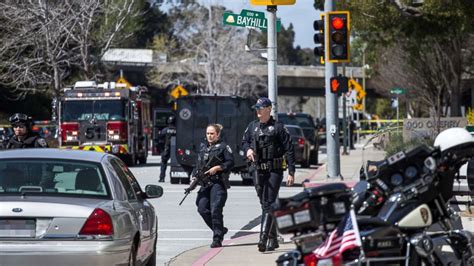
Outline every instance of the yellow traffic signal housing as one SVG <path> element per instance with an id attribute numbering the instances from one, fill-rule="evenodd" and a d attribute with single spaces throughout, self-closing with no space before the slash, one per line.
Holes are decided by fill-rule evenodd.
<path id="1" fill-rule="evenodd" d="M 328 12 L 326 23 L 327 41 L 326 43 L 327 61 L 333 63 L 350 62 L 350 13 L 347 11 L 334 11 L 332 12 Z"/>
<path id="2" fill-rule="evenodd" d="M 250 0 L 250 2 L 252 5 L 263 6 L 282 5 L 294 5 L 296 1 L 297 0 Z"/>
<path id="3" fill-rule="evenodd" d="M 325 14 L 321 12 L 320 18 L 322 19 L 318 20 L 314 20 L 313 27 L 316 32 L 314 35 L 314 43 L 320 46 L 316 46 L 314 49 L 314 54 L 316 57 L 320 57 L 320 60 L 321 64 L 324 64 L 325 44 L 326 40 L 325 31 Z"/>

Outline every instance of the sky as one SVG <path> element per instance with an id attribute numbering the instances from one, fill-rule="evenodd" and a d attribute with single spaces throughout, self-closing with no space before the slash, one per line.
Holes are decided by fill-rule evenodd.
<path id="1" fill-rule="evenodd" d="M 296 0 L 296 4 L 287 6 L 278 6 L 277 17 L 281 19 L 282 24 L 286 29 L 292 22 L 295 33 L 295 46 L 298 45 L 302 48 L 314 48 L 313 38 L 314 34 L 313 23 L 315 19 L 319 19 L 320 12 L 314 9 L 313 4 L 313 0 Z M 207 6 L 210 2 L 213 5 L 223 5 L 228 9 L 233 11 L 233 13 L 239 14 L 242 9 L 254 10 L 255 11 L 266 12 L 266 6 L 254 6 L 250 4 L 250 0 L 199 0 L 200 3 Z"/>

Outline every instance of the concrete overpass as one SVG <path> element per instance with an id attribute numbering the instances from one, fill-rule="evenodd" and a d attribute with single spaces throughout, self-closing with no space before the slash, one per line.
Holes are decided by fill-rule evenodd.
<path id="1" fill-rule="evenodd" d="M 323 97 L 325 94 L 325 68 L 322 66 L 299 66 L 281 65 L 277 67 L 278 83 L 278 95 L 299 96 L 314 96 Z M 163 63 L 155 65 L 160 73 L 185 73 L 190 68 L 187 64 L 179 63 Z M 261 65 L 252 65 L 245 69 L 243 74 L 251 76 L 259 76 L 267 78 L 267 64 Z M 352 77 L 356 79 L 362 80 L 362 67 L 346 67 L 346 76 Z M 370 79 L 366 78 L 366 86 L 370 95 L 374 91 L 370 89 Z M 199 65 L 197 72 L 204 75 L 205 65 Z M 338 67 L 338 73 L 342 73 L 342 68 Z"/>
<path id="2" fill-rule="evenodd" d="M 162 54 L 153 54 L 151 50 L 147 49 L 110 49 L 101 60 L 103 62 L 117 70 L 122 69 L 126 72 L 127 79 L 130 75 L 135 79 L 145 79 L 143 73 L 147 70 L 153 67 L 158 68 L 158 71 L 164 73 L 186 73 L 191 69 L 195 69 L 196 74 L 205 74 L 205 64 L 199 64 L 198 67 L 191 67 L 189 62 L 183 63 L 172 63 L 166 62 L 166 56 Z M 281 65 L 277 67 L 278 81 L 278 94 L 292 96 L 312 96 L 323 97 L 325 94 L 325 68 L 322 66 L 299 66 Z M 261 64 L 259 65 L 251 65 L 244 70 L 244 74 L 250 76 L 260 76 L 265 79 L 267 78 L 267 64 Z M 346 76 L 356 78 L 361 84 L 362 76 L 362 71 L 361 67 L 346 67 Z M 369 96 L 374 93 L 371 87 L 370 78 L 366 78 L 366 85 Z M 342 68 L 338 67 L 338 73 L 342 73 Z M 143 81 L 134 81 L 143 84 Z"/>

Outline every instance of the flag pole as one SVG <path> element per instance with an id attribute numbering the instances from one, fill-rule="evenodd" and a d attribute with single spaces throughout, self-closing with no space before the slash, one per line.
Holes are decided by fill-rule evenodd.
<path id="1" fill-rule="evenodd" d="M 355 213 L 353 206 L 350 210 L 350 215 L 352 222 L 354 230 L 356 237 L 356 243 L 360 248 L 360 254 L 359 258 L 360 262 L 364 261 L 365 259 L 365 254 L 364 252 L 359 230 Z"/>

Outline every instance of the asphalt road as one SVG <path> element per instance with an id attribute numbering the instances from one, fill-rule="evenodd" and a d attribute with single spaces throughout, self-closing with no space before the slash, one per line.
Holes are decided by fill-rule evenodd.
<path id="1" fill-rule="evenodd" d="M 159 233 L 157 247 L 157 265 L 164 265 L 174 257 L 187 250 L 205 245 L 209 245 L 212 241 L 212 232 L 207 227 L 198 213 L 195 205 L 196 191 L 193 191 L 187 198 L 181 206 L 177 206 L 184 195 L 185 185 L 178 184 L 174 185 L 170 184 L 168 173 L 165 183 L 158 183 L 160 156 L 148 156 L 148 165 L 134 167 L 130 168 L 143 188 L 148 184 L 158 184 L 162 186 L 164 190 L 164 195 L 158 199 L 151 200 L 158 214 L 159 228 Z M 242 186 L 240 176 L 236 175 L 231 175 L 231 188 L 228 192 L 228 197 L 224 211 L 224 222 L 229 231 L 225 237 L 225 239 L 238 236 L 253 231 L 259 231 L 260 216 L 261 211 L 255 191 L 253 186 Z M 289 197 L 301 191 L 302 187 L 286 187 L 284 185 L 280 191 L 280 197 Z M 304 175 L 315 169 L 314 165 L 312 169 L 307 169 L 297 168 L 297 175 Z M 326 154 L 320 154 L 320 161 L 324 158 Z"/>

